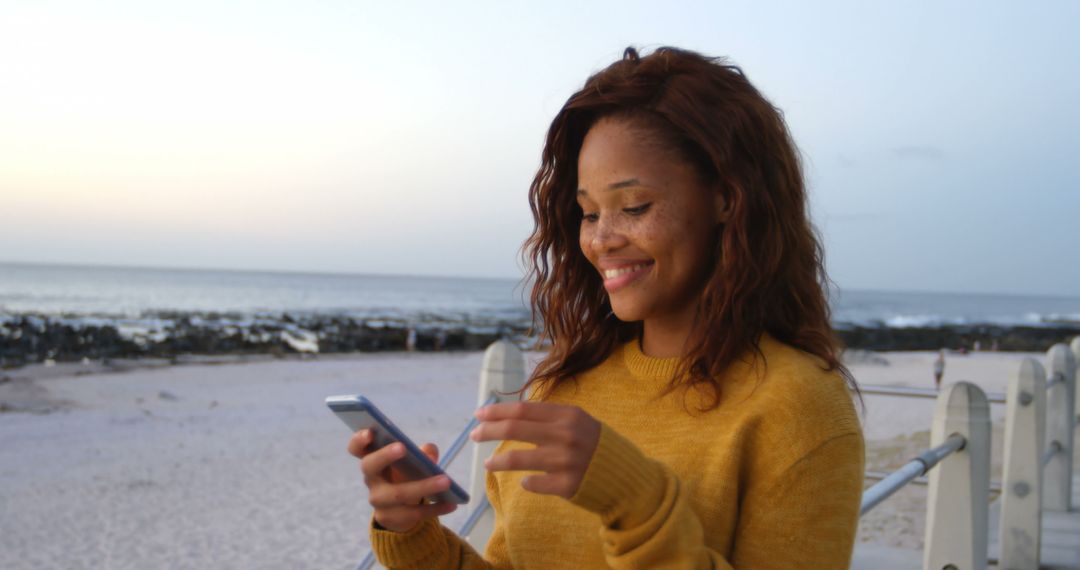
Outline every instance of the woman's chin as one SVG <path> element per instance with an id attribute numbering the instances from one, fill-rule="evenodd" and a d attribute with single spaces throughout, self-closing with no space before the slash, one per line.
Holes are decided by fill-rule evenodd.
<path id="1" fill-rule="evenodd" d="M 612 311 L 615 317 L 624 322 L 635 322 L 643 320 L 645 317 L 645 312 L 638 307 L 633 307 L 621 306 L 617 303 L 612 304 Z"/>

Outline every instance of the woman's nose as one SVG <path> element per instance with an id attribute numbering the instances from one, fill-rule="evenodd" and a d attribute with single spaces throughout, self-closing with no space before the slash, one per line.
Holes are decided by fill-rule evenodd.
<path id="1" fill-rule="evenodd" d="M 602 216 L 597 221 L 592 239 L 592 247 L 597 253 L 602 253 L 614 251 L 626 245 L 628 241 L 624 233 L 618 223 L 613 216 Z"/>

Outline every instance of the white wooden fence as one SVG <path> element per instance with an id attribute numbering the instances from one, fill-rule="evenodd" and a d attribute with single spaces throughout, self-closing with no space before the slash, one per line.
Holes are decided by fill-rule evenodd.
<path id="1" fill-rule="evenodd" d="M 931 449 L 895 473 L 880 477 L 882 481 L 864 493 L 863 513 L 916 478 L 913 472 L 929 473 L 928 509 L 923 558 L 923 569 L 985 569 L 992 561 L 1002 568 L 1019 570 L 1039 568 L 1043 511 L 1070 511 L 1074 443 L 1073 436 L 1080 414 L 1076 399 L 1077 361 L 1080 357 L 1080 337 L 1069 346 L 1058 343 L 1047 352 L 1047 370 L 1036 359 L 1025 358 L 1004 395 L 988 395 L 976 385 L 962 381 L 945 387 L 936 397 L 937 401 L 931 433 Z M 990 482 L 990 431 L 989 404 L 1006 404 L 1002 481 L 995 485 Z M 1000 489 L 999 557 L 995 560 L 988 559 L 989 519 L 989 497 L 992 486 Z M 866 393 L 911 397 L 931 397 L 932 391 L 870 387 Z"/>
<path id="2" fill-rule="evenodd" d="M 1005 394 L 987 394 L 977 385 L 962 381 L 944 387 L 940 392 L 909 388 L 863 387 L 863 393 L 894 396 L 936 398 L 936 405 L 931 432 L 931 448 L 891 474 L 868 472 L 867 477 L 882 480 L 863 494 L 861 514 L 865 514 L 907 484 L 920 481 L 929 483 L 927 518 L 923 564 L 924 570 L 982 570 L 987 567 L 988 509 L 991 487 L 1001 489 L 1000 553 L 998 567 L 1020 570 L 1039 568 L 1042 511 L 1070 511 L 1075 426 L 1080 422 L 1080 403 L 1076 399 L 1077 363 L 1080 358 L 1080 336 L 1069 345 L 1057 344 L 1047 352 L 1047 370 L 1033 358 L 1025 358 Z M 484 355 L 477 404 L 483 405 L 505 400 L 522 387 L 526 379 L 524 356 L 516 346 L 504 340 L 491 344 Z M 458 532 L 481 553 L 493 528 L 494 514 L 486 498 L 484 460 L 494 451 L 496 441 L 474 446 L 470 496 L 477 498 L 467 519 Z M 990 424 L 989 404 L 1006 404 L 1003 479 L 998 485 L 990 482 Z M 470 421 L 439 462 L 445 468 L 463 447 L 477 420 Z M 358 568 L 370 568 L 375 561 L 370 552 Z"/>

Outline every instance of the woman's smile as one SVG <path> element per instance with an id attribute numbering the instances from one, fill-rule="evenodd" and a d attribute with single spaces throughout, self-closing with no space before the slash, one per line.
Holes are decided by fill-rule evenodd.
<path id="1" fill-rule="evenodd" d="M 603 282 L 605 288 L 609 294 L 613 293 L 645 277 L 651 270 L 655 262 L 652 260 L 644 260 L 630 263 L 618 263 L 606 268 L 601 271 L 604 279 Z M 602 265 L 606 265 L 602 261 Z"/>

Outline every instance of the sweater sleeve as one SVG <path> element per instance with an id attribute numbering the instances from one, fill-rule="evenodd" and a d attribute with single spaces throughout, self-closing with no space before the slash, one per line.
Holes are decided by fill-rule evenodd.
<path id="1" fill-rule="evenodd" d="M 703 527 L 691 505 L 685 489 L 676 475 L 663 464 L 644 455 L 634 444 L 604 424 L 596 451 L 580 488 L 570 502 L 601 515 L 603 546 L 608 565 L 613 568 L 757 569 L 801 567 L 814 560 L 813 568 L 847 568 L 854 539 L 862 480 L 862 436 L 837 438 L 814 450 L 788 469 L 758 496 L 746 497 L 740 511 L 740 521 L 731 559 L 706 546 Z"/>
<path id="2" fill-rule="evenodd" d="M 507 551 L 496 479 L 488 472 L 486 480 L 487 494 L 495 515 L 494 526 L 486 548 L 486 558 L 479 555 L 473 547 L 451 530 L 440 524 L 436 518 L 427 519 L 415 528 L 405 533 L 400 533 L 376 528 L 373 518 L 370 533 L 371 546 L 380 564 L 389 569 L 406 569 L 429 570 L 437 569 L 488 570 L 503 570 L 512 568 Z"/>

